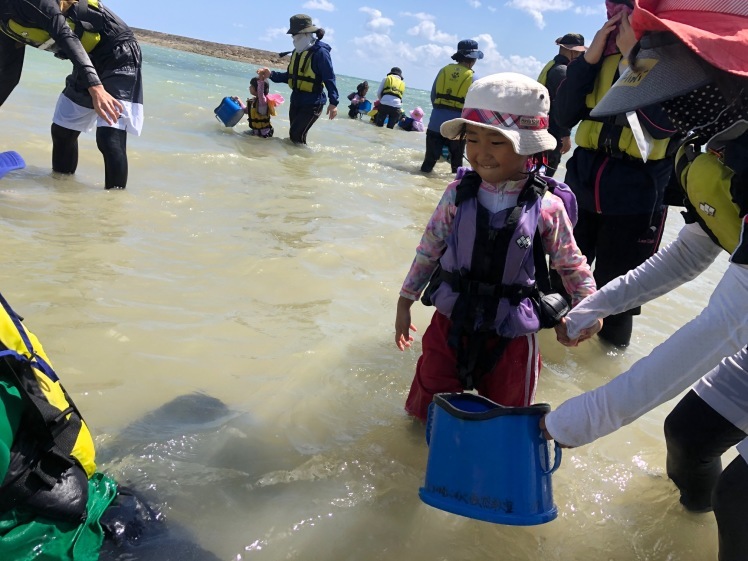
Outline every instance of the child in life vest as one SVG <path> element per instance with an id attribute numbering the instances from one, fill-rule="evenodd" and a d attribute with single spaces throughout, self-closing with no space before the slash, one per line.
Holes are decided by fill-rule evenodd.
<path id="1" fill-rule="evenodd" d="M 434 393 L 473 390 L 504 406 L 526 406 L 533 403 L 540 366 L 537 333 L 541 327 L 554 327 L 569 308 L 561 296 L 550 292 L 546 255 L 550 256 L 553 268 L 559 273 L 574 304 L 596 290 L 594 278 L 572 235 L 577 203 L 566 185 L 535 174 L 541 153 L 554 147 L 557 141 L 548 132 L 549 95 L 545 87 L 526 76 L 515 73 L 499 73 L 477 80 L 469 88 L 461 117 L 444 122 L 439 132 L 450 140 L 465 139 L 467 159 L 473 169 L 448 185 L 427 226 L 400 292 L 395 323 L 395 342 L 400 351 L 412 345 L 411 307 L 423 292 L 423 303 L 437 307 L 422 340 L 422 352 L 405 406 L 406 412 L 424 421 Z"/>
<path id="2" fill-rule="evenodd" d="M 369 87 L 367 80 L 358 84 L 356 91 L 351 93 L 347 97 L 351 102 L 348 113 L 349 117 L 354 119 L 360 117 L 360 105 L 366 101 L 366 97 Z"/>
<path id="3" fill-rule="evenodd" d="M 398 122 L 398 126 L 406 131 L 425 132 L 425 126 L 422 120 L 424 113 L 421 107 L 417 107 L 410 112 L 410 117 L 402 116 Z"/>
<path id="4" fill-rule="evenodd" d="M 269 85 L 267 81 L 254 76 L 250 81 L 249 91 L 253 97 L 247 99 L 245 111 L 249 119 L 249 130 L 247 134 L 268 138 L 272 137 L 274 131 L 269 118 L 276 115 L 276 106 L 283 102 L 283 98 L 279 100 L 277 94 L 269 94 Z"/>

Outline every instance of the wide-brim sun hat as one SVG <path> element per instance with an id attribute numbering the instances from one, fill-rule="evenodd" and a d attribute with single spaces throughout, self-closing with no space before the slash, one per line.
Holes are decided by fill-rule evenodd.
<path id="1" fill-rule="evenodd" d="M 578 52 L 584 52 L 588 49 L 584 44 L 585 41 L 583 35 L 575 33 L 569 33 L 559 38 L 554 42 L 558 45 L 568 50 Z"/>
<path id="2" fill-rule="evenodd" d="M 290 27 L 286 34 L 296 35 L 303 33 L 313 33 L 319 29 L 317 26 L 313 25 L 311 16 L 304 14 L 297 14 L 290 17 Z"/>
<path id="3" fill-rule="evenodd" d="M 631 22 L 636 35 L 641 38 L 641 49 L 636 57 L 636 67 L 627 69 L 591 112 L 592 117 L 600 117 L 623 113 L 680 96 L 712 82 L 713 78 L 705 70 L 700 58 L 721 69 L 742 76 L 748 76 L 748 0 L 638 0 Z"/>
<path id="4" fill-rule="evenodd" d="M 460 117 L 444 122 L 440 128 L 441 135 L 452 140 L 458 139 L 462 134 L 465 126 L 469 124 L 498 131 L 510 141 L 516 153 L 522 155 L 531 155 L 556 148 L 557 140 L 548 132 L 550 99 L 548 91 L 543 85 L 531 78 L 520 73 L 506 72 L 487 76 L 475 81 L 468 90 Z"/>
<path id="5" fill-rule="evenodd" d="M 421 118 L 425 115 L 421 107 L 417 107 L 411 111 L 410 110 L 410 114 L 411 118 L 418 120 L 423 119 Z"/>
<path id="6" fill-rule="evenodd" d="M 478 60 L 483 59 L 484 55 L 482 51 L 479 50 L 477 41 L 469 39 L 459 41 L 457 47 L 457 51 L 453 56 L 453 58 L 459 55 L 465 58 Z"/>

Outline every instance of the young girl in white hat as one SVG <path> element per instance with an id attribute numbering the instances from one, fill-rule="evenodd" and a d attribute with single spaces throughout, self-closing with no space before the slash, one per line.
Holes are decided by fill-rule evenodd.
<path id="1" fill-rule="evenodd" d="M 549 255 L 554 268 L 558 271 L 574 304 L 596 290 L 593 276 L 574 240 L 572 219 L 576 212 L 575 200 L 566 186 L 548 178 L 538 177 L 534 171 L 541 152 L 554 148 L 556 141 L 548 132 L 549 95 L 545 87 L 524 75 L 503 72 L 476 81 L 468 91 L 461 117 L 441 124 L 441 135 L 451 139 L 466 139 L 466 156 L 473 170 L 448 185 L 428 224 L 416 252 L 416 256 L 401 289 L 397 306 L 395 342 L 402 351 L 413 342 L 410 307 L 426 289 L 423 302 L 437 307 L 422 342 L 422 353 L 405 407 L 410 414 L 424 420 L 434 394 L 474 389 L 489 399 L 506 406 L 526 406 L 533 402 L 540 361 L 536 331 L 554 325 L 565 312 L 566 301 L 551 292 L 545 256 Z"/>

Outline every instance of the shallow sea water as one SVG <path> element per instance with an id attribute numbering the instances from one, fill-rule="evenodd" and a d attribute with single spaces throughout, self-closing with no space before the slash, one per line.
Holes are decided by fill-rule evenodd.
<path id="1" fill-rule="evenodd" d="M 189 528 L 202 545 L 223 560 L 408 560 L 685 561 L 716 558 L 716 528 L 712 516 L 686 514 L 665 474 L 662 422 L 674 403 L 665 404 L 619 432 L 583 448 L 565 451 L 561 469 L 552 477 L 559 518 L 535 527 L 500 526 L 452 515 L 421 504 L 418 495 L 428 457 L 422 426 L 407 419 L 402 407 L 420 349 L 419 335 L 411 352 L 399 353 L 393 344 L 394 303 L 422 231 L 450 176 L 445 162 L 430 177 L 419 174 L 425 136 L 374 127 L 341 114 L 335 121 L 321 119 L 310 131 L 308 148 L 292 146 L 286 139 L 288 100 L 273 120 L 277 137 L 267 140 L 243 136 L 244 124 L 226 130 L 212 113 L 224 95 L 245 95 L 254 66 L 144 45 L 147 118 L 142 138 L 129 137 L 130 183 L 124 193 L 103 190 L 103 165 L 92 134 L 81 136 L 81 161 L 75 178 L 52 177 L 49 124 L 68 66 L 43 53 L 29 52 L 22 84 L 0 111 L 0 150 L 20 151 L 29 166 L 0 180 L 0 225 L 6 254 L 0 290 L 40 339 L 92 429 L 100 449 L 100 468 L 148 492 L 171 520 Z M 560 347 L 549 332 L 540 335 L 544 362 L 537 399 L 553 404 L 603 383 L 645 354 L 700 310 L 727 263 L 726 254 L 704 276 L 643 308 L 630 349 L 617 352 L 595 341 L 574 350 Z M 197 393 L 223 401 L 227 410 L 170 410 L 156 427 L 141 418 L 180 395 Z M 406 108 L 428 107 L 428 92 L 407 91 Z M 431 310 L 416 305 L 413 318 L 421 333 L 427 327 Z M 670 212 L 665 241 L 672 239 L 683 221 L 675 210 Z M 343 97 L 361 80 L 339 77 Z M 290 97 L 285 85 L 272 85 L 272 91 Z"/>

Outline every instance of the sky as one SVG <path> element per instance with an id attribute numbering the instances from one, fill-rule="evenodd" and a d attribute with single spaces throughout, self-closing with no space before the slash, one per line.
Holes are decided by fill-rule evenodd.
<path id="1" fill-rule="evenodd" d="M 459 39 L 476 39 L 485 56 L 473 67 L 478 77 L 505 71 L 519 72 L 536 78 L 542 68 L 558 51 L 555 40 L 566 33 L 583 33 L 587 45 L 605 21 L 605 0 L 365 0 L 361 3 L 338 0 L 311 0 L 299 1 L 277 0 L 160 0 L 148 3 L 132 0 L 107 0 L 106 5 L 131 26 L 199 39 L 278 52 L 290 50 L 292 46 L 288 29 L 290 16 L 301 13 L 311 16 L 315 25 L 326 29 L 324 41 L 331 45 L 335 73 L 379 82 L 393 66 L 401 67 L 407 86 L 429 90 L 439 69 L 450 62 Z"/>

